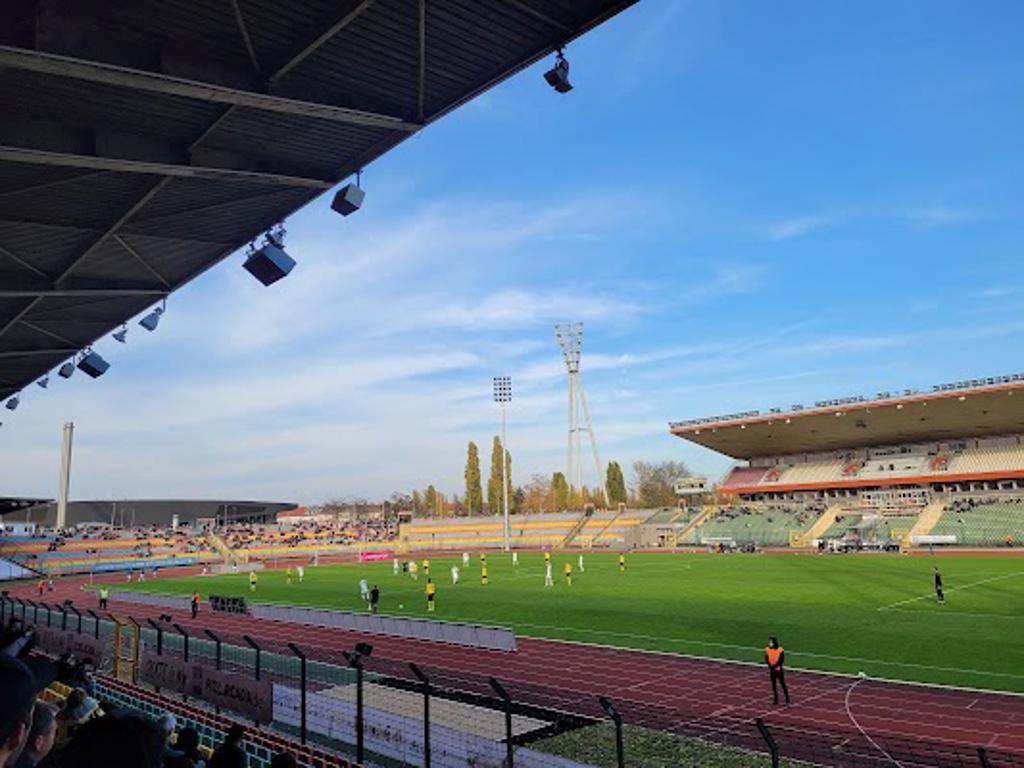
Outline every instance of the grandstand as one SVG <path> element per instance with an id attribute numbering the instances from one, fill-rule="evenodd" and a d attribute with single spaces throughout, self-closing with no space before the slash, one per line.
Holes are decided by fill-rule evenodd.
<path id="1" fill-rule="evenodd" d="M 687 531 L 684 543 L 727 538 L 770 546 L 788 542 L 801 545 L 835 539 L 881 543 L 1007 546 L 1024 540 L 1024 445 L 1024 374 L 938 385 L 927 391 L 907 390 L 818 402 L 812 405 L 777 408 L 672 423 L 669 430 L 677 436 L 746 463 L 732 468 L 717 488 L 721 497 L 738 501 L 740 507 L 727 505 Z M 789 536 L 783 536 L 782 525 L 793 525 Z M 778 504 L 792 508 L 780 514 Z"/>
<path id="2" fill-rule="evenodd" d="M 400 536 L 402 546 L 415 550 L 451 550 L 501 547 L 504 543 L 503 520 L 495 516 L 417 520 L 402 526 Z M 511 517 L 511 540 L 513 548 L 551 548 L 563 545 L 575 526 L 581 521 L 581 515 L 572 513 L 515 515 Z M 572 541 L 576 546 L 620 547 L 625 544 L 628 532 L 650 517 L 650 511 L 627 511 L 620 513 L 609 511 L 596 511 L 586 519 Z"/>

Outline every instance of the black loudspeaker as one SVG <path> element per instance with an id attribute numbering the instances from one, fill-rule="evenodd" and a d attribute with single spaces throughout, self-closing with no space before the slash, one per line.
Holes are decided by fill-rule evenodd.
<path id="1" fill-rule="evenodd" d="M 359 187 L 353 184 L 348 184 L 337 192 L 331 204 L 332 209 L 344 216 L 347 216 L 356 211 L 361 207 L 365 197 L 365 192 Z"/>
<path id="2" fill-rule="evenodd" d="M 264 285 L 268 286 L 288 275 L 297 263 L 283 249 L 268 243 L 258 250 L 250 254 L 242 266 Z"/>
<path id="3" fill-rule="evenodd" d="M 97 378 L 103 375 L 110 367 L 109 363 L 96 352 L 91 352 L 87 354 L 78 362 L 77 367 L 92 378 Z"/>

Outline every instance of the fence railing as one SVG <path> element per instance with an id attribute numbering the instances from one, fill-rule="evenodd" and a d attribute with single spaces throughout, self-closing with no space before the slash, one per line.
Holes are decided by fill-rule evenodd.
<path id="1" fill-rule="evenodd" d="M 433 667 L 428 658 L 411 664 L 374 655 L 370 641 L 343 652 L 298 644 L 286 636 L 259 638 L 153 620 L 45 604 L 5 596 L 0 599 L 0 618 L 5 624 L 13 619 L 35 627 L 106 641 L 105 654 L 99 666 L 125 677 L 127 667 L 136 685 L 148 686 L 139 666 L 116 664 L 125 650 L 114 644 L 137 626 L 140 651 L 175 664 L 197 665 L 220 674 L 269 683 L 273 705 L 265 726 L 294 737 L 299 743 L 319 744 L 362 762 L 460 768 L 471 765 L 498 768 L 578 768 L 580 763 L 539 751 L 531 746 L 542 738 L 601 723 L 610 724 L 616 731 L 616 759 L 620 766 L 638 764 L 630 759 L 624 729 L 637 726 L 701 740 L 705 743 L 764 752 L 773 765 L 789 760 L 845 768 L 979 768 L 1024 768 L 1024 755 L 923 739 L 911 739 L 836 727 L 802 728 L 727 713 L 681 721 L 678 710 L 624 691 L 609 690 L 607 697 L 594 698 L 566 687 L 524 682 Z M 197 700 L 243 721 L 251 710 L 226 699 L 201 695 Z M 194 695 L 156 686 L 157 692 L 198 702 Z"/>

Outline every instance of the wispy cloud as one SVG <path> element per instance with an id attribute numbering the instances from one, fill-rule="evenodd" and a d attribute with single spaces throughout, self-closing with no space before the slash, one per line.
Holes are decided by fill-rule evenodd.
<path id="1" fill-rule="evenodd" d="M 682 298 L 687 302 L 707 302 L 727 296 L 754 292 L 763 285 L 764 277 L 764 270 L 757 266 L 740 264 L 720 265 L 709 278 L 701 282 L 692 283 L 684 288 L 682 292 Z"/>
<path id="2" fill-rule="evenodd" d="M 1019 291 L 1015 288 L 1010 286 L 993 286 L 984 289 L 973 291 L 968 294 L 971 298 L 984 299 L 988 300 L 1004 298 L 1017 295 Z"/>
<path id="3" fill-rule="evenodd" d="M 906 218 L 914 222 L 928 226 L 939 226 L 973 222 L 987 218 L 986 214 L 979 210 L 938 205 L 934 206 L 910 209 L 906 213 Z"/>
<path id="4" fill-rule="evenodd" d="M 766 232 L 768 239 L 775 242 L 779 242 L 800 237 L 831 226 L 836 223 L 834 217 L 820 215 L 818 216 L 803 216 L 780 220 L 769 225 Z"/>

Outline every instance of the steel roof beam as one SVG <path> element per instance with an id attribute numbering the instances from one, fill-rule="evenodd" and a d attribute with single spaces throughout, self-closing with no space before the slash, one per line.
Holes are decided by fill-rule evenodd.
<path id="1" fill-rule="evenodd" d="M 300 187 L 326 190 L 335 185 L 333 181 L 260 172 L 223 168 L 152 162 L 119 158 L 45 151 L 5 145 L 0 145 L 0 160 L 30 164 L 143 174 L 153 176 L 232 181 L 291 187 Z"/>
<path id="2" fill-rule="evenodd" d="M 412 133 L 423 127 L 417 123 L 405 121 L 398 117 L 237 88 L 72 57 L 8 46 L 0 46 L 0 67 L 30 71 L 128 88 L 133 90 L 171 95 L 212 103 L 245 107 L 284 114 L 297 115 L 335 122 Z"/>
<path id="3" fill-rule="evenodd" d="M 76 347 L 74 348 L 58 348 L 31 350 L 10 350 L 0 351 L 0 359 L 33 356 L 47 356 L 47 355 L 64 357 L 65 356 L 78 353 L 81 349 Z"/>
<path id="4" fill-rule="evenodd" d="M 375 0 L 363 0 L 347 11 L 344 11 L 322 31 L 317 33 L 311 40 L 277 68 L 275 72 L 269 77 L 268 82 L 272 87 L 293 69 L 328 42 L 377 1 Z"/>
<path id="5" fill-rule="evenodd" d="M 39 288 L 0 288 L 0 298 L 31 298 L 35 297 L 48 298 L 78 298 L 101 297 L 115 298 L 137 296 L 147 296 L 164 297 L 168 295 L 169 291 L 163 288 L 74 288 L 43 287 Z"/>

